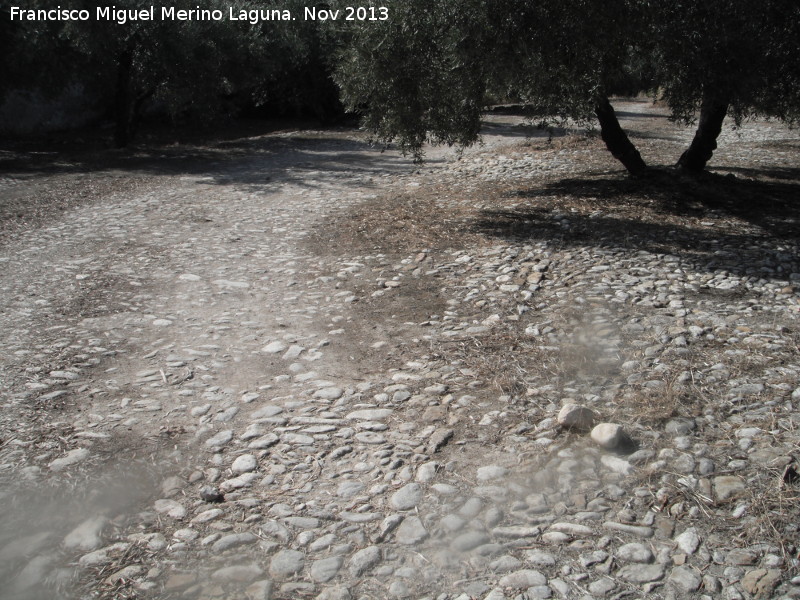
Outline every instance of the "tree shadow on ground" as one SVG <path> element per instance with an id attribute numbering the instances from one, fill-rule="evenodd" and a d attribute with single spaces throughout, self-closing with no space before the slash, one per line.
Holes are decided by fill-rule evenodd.
<path id="1" fill-rule="evenodd" d="M 749 175 L 758 175 L 761 179 L 747 179 L 711 174 L 698 178 L 681 177 L 675 173 L 664 172 L 649 179 L 623 179 L 601 176 L 557 180 L 539 188 L 516 191 L 513 196 L 526 200 L 513 208 L 504 210 L 484 210 L 472 224 L 474 231 L 490 236 L 521 240 L 550 240 L 570 246 L 595 245 L 605 247 L 616 247 L 677 255 L 699 268 L 714 271 L 724 269 L 740 275 L 765 276 L 788 280 L 789 273 L 778 269 L 781 263 L 791 262 L 795 273 L 800 272 L 797 249 L 800 238 L 800 168 L 762 171 L 747 169 Z M 570 211 L 570 204 L 579 206 L 578 210 Z"/>
<path id="2" fill-rule="evenodd" d="M 274 191 L 274 182 L 290 183 L 310 188 L 315 186 L 314 173 L 324 173 L 345 185 L 366 186 L 365 177 L 407 172 L 415 167 L 411 158 L 402 156 L 396 152 L 386 152 L 365 140 L 356 138 L 354 130 L 331 130 L 327 131 L 296 131 L 220 140 L 200 145 L 143 146 L 117 151 L 61 153 L 56 151 L 0 152 L 0 184 L 7 173 L 9 181 L 31 181 L 53 175 L 106 176 L 110 171 L 129 175 L 198 177 L 198 183 L 223 186 L 234 185 L 262 192 Z M 428 160 L 429 165 L 442 161 Z"/>

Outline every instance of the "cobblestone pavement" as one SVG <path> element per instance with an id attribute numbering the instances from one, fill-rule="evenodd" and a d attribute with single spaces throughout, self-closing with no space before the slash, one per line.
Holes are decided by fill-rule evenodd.
<path id="1" fill-rule="evenodd" d="M 795 212 L 774 223 L 749 221 L 722 208 L 693 210 L 678 224 L 621 221 L 614 211 L 545 210 L 529 213 L 544 197 L 509 196 L 501 208 L 478 198 L 481 186 L 573 177 L 596 159 L 596 146 L 569 145 L 528 153 L 514 136 L 525 131 L 512 117 L 494 118 L 486 145 L 463 155 L 435 151 L 426 167 L 371 149 L 353 132 L 294 132 L 247 140 L 186 169 L 152 159 L 133 170 L 101 169 L 64 188 L 79 175 L 14 173 L 0 181 L 0 198 L 82 189 L 88 199 L 6 239 L 0 254 L 0 339 L 3 394 L 0 418 L 0 588 L 3 598 L 325 599 L 744 598 L 800 597 L 797 532 L 800 270 Z M 468 209 L 485 217 L 459 242 L 393 248 L 349 238 L 360 211 L 381 211 L 381 203 L 393 196 L 426 198 L 435 208 L 424 219 Z M 798 134 L 773 124 L 755 124 L 724 139 L 717 163 L 732 171 L 772 167 L 785 175 L 798 172 Z M 689 134 L 659 121 L 641 136 L 661 132 L 676 148 Z M 635 126 L 650 113 L 632 102 L 627 116 Z M 384 204 L 386 230 L 405 227 Z M 117 178 L 137 185 L 104 186 Z"/>

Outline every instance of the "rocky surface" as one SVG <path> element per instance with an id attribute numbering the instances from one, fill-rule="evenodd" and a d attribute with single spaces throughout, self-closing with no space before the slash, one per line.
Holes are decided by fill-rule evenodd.
<path id="1" fill-rule="evenodd" d="M 204 163 L 200 173 L 152 172 L 147 189 L 102 196 L 3 241 L 0 330 L 4 387 L 0 463 L 5 507 L 0 532 L 0 582 L 6 598 L 368 599 L 727 598 L 799 597 L 797 529 L 800 277 L 798 241 L 719 208 L 681 215 L 652 238 L 648 223 L 604 228 L 615 212 L 572 205 L 521 214 L 540 199 L 511 195 L 491 207 L 479 187 L 584 172 L 599 159 L 596 143 L 526 152 L 497 135 L 458 161 L 442 152 L 421 169 L 392 154 L 377 155 L 351 135 L 294 133 L 261 138 L 229 161 Z M 498 226 L 429 246 L 384 247 L 381 230 L 371 229 L 367 242 L 344 237 L 351 221 L 392 194 L 423 195 L 433 207 L 421 221 L 454 211 L 505 211 L 524 222 L 512 231 Z M 718 156 L 718 164 L 739 168 L 766 163 L 798 168 L 797 134 L 772 124 L 752 124 Z M 19 175 L 1 193 L 22 195 L 36 177 Z M 668 129 L 676 146 L 689 132 Z M 766 154 L 765 142 L 786 146 Z"/>

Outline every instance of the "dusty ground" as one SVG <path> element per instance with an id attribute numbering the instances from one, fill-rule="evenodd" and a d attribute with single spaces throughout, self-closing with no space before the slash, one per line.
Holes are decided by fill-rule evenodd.
<path id="1" fill-rule="evenodd" d="M 800 144 L 796 133 L 771 122 L 724 133 L 711 175 L 701 180 L 628 181 L 594 136 L 539 133 L 513 116 L 492 116 L 487 120 L 485 144 L 464 153 L 432 149 L 424 167 L 369 147 L 357 131 L 288 131 L 201 146 L 178 146 L 116 155 L 4 153 L 0 181 L 0 338 L 3 393 L 0 421 L 0 474 L 6 510 L 0 522 L 0 584 L 5 597 L 365 598 L 710 597 L 797 596 L 796 406 L 800 401 L 798 219 Z M 627 102 L 620 113 L 647 159 L 671 164 L 691 136 L 644 102 Z M 556 425 L 555 416 L 566 403 L 586 404 L 602 420 L 622 424 L 636 442 L 633 457 L 619 457 Z"/>

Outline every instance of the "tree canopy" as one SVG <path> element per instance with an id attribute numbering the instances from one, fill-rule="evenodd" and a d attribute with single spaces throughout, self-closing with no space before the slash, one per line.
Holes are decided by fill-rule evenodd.
<path id="1" fill-rule="evenodd" d="M 176 118 L 195 118 L 203 122 L 246 106 L 264 105 L 302 108 L 322 116 L 338 103 L 338 93 L 349 108 L 362 116 L 364 125 L 383 141 L 392 141 L 419 158 L 425 142 L 466 145 L 478 139 L 481 114 L 492 97 L 522 102 L 538 117 L 573 119 L 582 124 L 599 122 L 602 137 L 612 154 L 634 175 L 648 172 L 646 163 L 619 124 L 609 98 L 619 94 L 650 93 L 666 102 L 674 119 L 698 123 L 695 139 L 676 164 L 685 171 L 702 171 L 714 151 L 723 120 L 730 115 L 735 121 L 762 114 L 793 122 L 800 116 L 800 4 L 795 0 L 673 0 L 390 0 L 331 0 L 323 6 L 343 12 L 352 4 L 388 8 L 389 19 L 372 21 L 289 21 L 256 25 L 245 22 L 195 20 L 131 22 L 123 26 L 97 21 L 10 21 L 10 3 L 0 0 L 0 48 L 4 77 L 0 79 L 0 102 L 11 92 L 23 90 L 56 94 L 67 88 L 79 89 L 101 112 L 114 118 L 117 145 L 128 143 L 145 108 Z M 207 0 L 204 9 L 264 9 L 257 0 Z M 308 3 L 303 0 L 283 0 L 276 5 L 301 14 Z M 143 0 L 118 0 L 116 9 L 135 9 L 151 6 Z M 170 2 L 177 10 L 198 8 L 191 0 Z M 69 8 L 95 10 L 96 4 L 74 0 Z M 31 0 L 26 8 L 53 8 L 46 0 Z"/>
<path id="2" fill-rule="evenodd" d="M 79 86 L 88 100 L 114 119 L 116 145 L 123 146 L 131 141 L 144 108 L 155 108 L 173 118 L 208 122 L 243 105 L 254 106 L 265 103 L 302 105 L 314 111 L 323 100 L 330 104 L 330 75 L 325 57 L 333 50 L 317 23 L 291 22 L 257 24 L 195 19 L 175 20 L 130 21 L 124 25 L 91 19 L 84 21 L 10 21 L 10 8 L 4 2 L 0 7 L 0 34 L 6 78 L 0 84 L 0 102 L 10 92 L 23 90 L 56 96 L 69 86 Z M 201 8 L 223 12 L 264 8 L 253 0 L 208 0 Z M 117 0 L 115 9 L 147 9 L 153 3 L 142 0 Z M 97 5 L 84 0 L 75 0 L 69 4 L 69 9 L 95 11 Z M 197 4 L 188 0 L 177 0 L 168 4 L 177 10 L 197 8 Z M 54 8 L 47 1 L 33 0 L 25 8 Z M 282 5 L 300 12 L 301 0 L 286 0 Z"/>
<path id="3" fill-rule="evenodd" d="M 712 154 L 723 119 L 730 113 L 736 120 L 764 114 L 791 121 L 798 119 L 800 59 L 800 4 L 792 0 L 766 0 L 758 4 L 743 0 L 677 0 L 669 3 L 646 0 L 498 0 L 494 1 L 410 0 L 393 10 L 393 21 L 353 31 L 339 61 L 337 74 L 347 106 L 364 114 L 364 123 L 384 141 L 394 141 L 419 155 L 423 141 L 467 144 L 477 139 L 480 110 L 486 90 L 523 101 L 537 115 L 570 118 L 584 123 L 597 118 L 606 145 L 633 175 L 647 172 L 646 165 L 618 123 L 608 97 L 621 91 L 649 92 L 666 100 L 674 118 L 693 123 L 699 110 L 699 126 L 692 146 L 677 163 L 688 171 L 701 171 Z"/>

